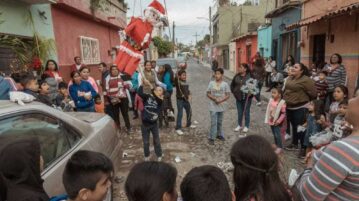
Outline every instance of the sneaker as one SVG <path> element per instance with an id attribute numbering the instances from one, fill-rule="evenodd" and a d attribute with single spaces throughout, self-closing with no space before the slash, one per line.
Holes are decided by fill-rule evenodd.
<path id="1" fill-rule="evenodd" d="M 225 141 L 225 138 L 222 136 L 218 136 L 216 137 L 218 140 Z"/>
<path id="2" fill-rule="evenodd" d="M 193 121 L 193 124 L 198 125 L 200 123 L 197 121 Z"/>
<path id="3" fill-rule="evenodd" d="M 157 160 L 159 162 L 163 161 L 162 160 L 162 157 L 158 157 Z"/>
<path id="4" fill-rule="evenodd" d="M 287 141 L 291 139 L 291 137 L 287 132 L 285 135 L 285 141 Z"/>
<path id="5" fill-rule="evenodd" d="M 184 135 L 183 131 L 181 130 L 176 130 L 176 133 L 181 136 L 182 135 Z"/>
<path id="6" fill-rule="evenodd" d="M 173 112 L 174 111 L 169 111 L 171 112 L 168 112 L 167 116 L 170 117 L 175 117 L 175 116 Z"/>
<path id="7" fill-rule="evenodd" d="M 208 144 L 210 145 L 214 145 L 214 140 L 213 139 L 209 139 Z"/>
<path id="8" fill-rule="evenodd" d="M 257 106 L 261 106 L 263 104 L 261 102 L 257 102 L 256 105 Z"/>
<path id="9" fill-rule="evenodd" d="M 193 125 L 191 125 L 190 128 L 193 129 L 197 128 L 197 126 Z"/>
<path id="10" fill-rule="evenodd" d="M 298 150 L 298 146 L 293 144 L 291 144 L 286 147 L 285 148 L 286 150 L 291 151 Z"/>
<path id="11" fill-rule="evenodd" d="M 239 126 L 234 129 L 235 132 L 239 132 L 241 130 L 241 126 Z"/>
<path id="12" fill-rule="evenodd" d="M 144 161 L 146 162 L 150 161 L 150 157 L 145 157 Z"/>
<path id="13" fill-rule="evenodd" d="M 246 127 L 244 127 L 242 131 L 245 133 L 246 133 L 250 130 Z"/>

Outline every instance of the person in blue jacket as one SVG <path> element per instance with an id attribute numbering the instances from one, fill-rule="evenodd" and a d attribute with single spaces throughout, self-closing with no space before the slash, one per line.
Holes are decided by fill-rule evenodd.
<path id="1" fill-rule="evenodd" d="M 96 92 L 89 82 L 82 80 L 82 79 L 79 72 L 75 71 L 71 73 L 71 76 L 73 83 L 69 88 L 70 95 L 74 102 L 75 102 L 76 108 L 78 112 L 95 112 L 94 102 L 94 98 L 97 94 Z"/>
<path id="2" fill-rule="evenodd" d="M 174 74 L 172 69 L 170 65 L 169 64 L 165 64 L 164 67 L 164 72 L 163 77 L 161 81 L 165 84 L 167 88 L 166 89 L 165 100 L 166 98 L 165 104 L 167 112 L 166 110 L 166 112 L 169 116 L 174 117 L 173 111 L 174 111 L 171 99 L 173 92 Z"/>

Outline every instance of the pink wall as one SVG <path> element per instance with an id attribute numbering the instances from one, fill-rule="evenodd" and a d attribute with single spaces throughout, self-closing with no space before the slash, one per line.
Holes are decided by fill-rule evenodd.
<path id="1" fill-rule="evenodd" d="M 302 19 L 305 19 L 309 17 L 326 13 L 330 11 L 333 11 L 345 6 L 347 6 L 358 2 L 358 0 L 308 0 L 304 2 L 304 3 L 302 15 Z"/>
<path id="2" fill-rule="evenodd" d="M 105 25 L 98 22 L 93 19 L 84 17 L 73 12 L 69 12 L 65 9 L 52 6 L 52 10 L 55 38 L 60 68 L 60 71 L 65 79 L 69 81 L 70 67 L 68 67 L 74 63 L 73 58 L 76 56 L 81 56 L 80 43 L 80 36 L 91 37 L 99 40 L 99 44 L 101 61 L 108 63 L 112 63 L 112 58 L 108 54 L 108 50 L 115 46 L 120 44 L 120 40 L 118 34 L 119 30 L 111 26 Z M 94 78 L 99 80 L 100 76 L 96 69 L 91 70 L 91 74 Z M 95 66 L 89 66 L 95 69 Z"/>
<path id="3" fill-rule="evenodd" d="M 248 36 L 237 40 L 236 45 L 236 51 L 237 63 L 236 67 L 239 67 L 241 63 L 249 63 L 248 59 L 246 58 L 250 57 L 249 58 L 253 57 L 256 53 L 257 52 L 257 48 L 258 40 L 257 35 L 253 35 L 255 36 Z M 251 55 L 248 55 L 247 48 L 248 45 L 251 45 Z M 240 50 L 239 52 L 237 51 Z"/>
<path id="4" fill-rule="evenodd" d="M 334 41 L 332 42 L 327 39 L 325 45 L 325 61 L 329 62 L 331 54 L 337 53 L 341 54 L 343 58 L 343 63 L 346 68 L 348 77 L 348 86 L 351 93 L 354 91 L 355 83 L 357 77 L 359 72 L 359 29 L 355 30 L 356 25 L 358 27 L 359 23 L 355 21 L 355 15 L 346 15 L 337 17 L 330 20 L 331 28 L 330 35 L 334 35 Z M 316 23 L 311 24 L 307 27 L 302 27 L 301 32 L 301 38 L 304 43 L 304 47 L 301 48 L 301 61 L 306 65 L 310 66 L 312 62 L 313 50 L 313 35 L 324 34 L 328 34 L 329 21 L 322 20 Z M 358 23 L 357 25 L 354 23 Z"/>

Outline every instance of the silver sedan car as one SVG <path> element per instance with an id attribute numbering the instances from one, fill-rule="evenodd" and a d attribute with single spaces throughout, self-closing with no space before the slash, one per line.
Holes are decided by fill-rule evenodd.
<path id="1" fill-rule="evenodd" d="M 49 196 L 53 196 L 66 193 L 62 184 L 62 174 L 65 166 L 72 154 L 79 150 L 89 150 L 103 153 L 112 159 L 113 163 L 117 164 L 118 156 L 120 152 L 121 141 L 116 127 L 112 119 L 107 115 L 96 113 L 66 113 L 47 106 L 41 103 L 35 102 L 30 103 L 23 106 L 7 101 L 0 101 L 0 145 L 4 143 L 5 139 L 9 138 L 20 138 L 23 136 L 28 136 L 37 137 L 40 141 L 42 154 L 45 164 L 45 168 L 42 174 L 44 181 L 44 187 Z M 106 199 L 108 201 L 112 200 L 112 192 L 110 191 Z"/>

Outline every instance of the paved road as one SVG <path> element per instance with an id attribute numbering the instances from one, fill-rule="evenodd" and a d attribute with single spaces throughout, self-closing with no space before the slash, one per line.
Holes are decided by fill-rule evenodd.
<path id="1" fill-rule="evenodd" d="M 178 170 L 179 176 L 177 181 L 179 186 L 180 182 L 184 176 L 191 168 L 202 165 L 217 165 L 221 162 L 226 163 L 230 162 L 229 155 L 230 149 L 232 145 L 240 136 L 232 130 L 237 126 L 237 112 L 235 104 L 235 100 L 233 96 L 229 99 L 228 109 L 225 113 L 224 118 L 224 130 L 226 141 L 224 142 L 216 141 L 214 146 L 207 145 L 207 138 L 209 130 L 210 119 L 208 108 L 208 100 L 205 94 L 211 75 L 211 70 L 192 61 L 189 64 L 187 77 L 193 96 L 192 105 L 193 115 L 193 119 L 199 122 L 198 128 L 193 130 L 186 129 L 184 136 L 176 136 L 173 123 L 169 128 L 162 129 L 160 133 L 162 146 L 164 153 L 164 161 L 174 164 Z M 126 177 L 130 168 L 135 164 L 143 160 L 142 142 L 141 135 L 139 128 L 139 122 L 135 121 L 135 133 L 131 136 L 122 135 L 123 139 L 123 152 L 127 153 L 127 157 L 123 158 L 123 153 L 118 154 L 122 158 L 122 162 L 117 165 L 119 168 L 118 176 Z M 266 108 L 266 103 L 260 107 L 253 105 L 251 111 L 251 115 L 252 121 L 248 135 L 256 134 L 264 136 L 273 143 L 273 138 L 269 126 L 264 124 L 264 116 Z M 296 153 L 289 152 L 285 152 L 283 158 L 283 166 L 282 177 L 286 178 L 289 170 L 293 168 L 300 169 L 302 168 L 298 158 L 296 157 Z M 127 200 L 123 191 L 123 183 L 115 185 L 115 201 L 123 200 Z M 231 181 L 231 171 L 226 171 L 229 181 Z M 177 164 L 174 159 L 178 156 L 182 161 Z M 150 155 L 155 159 L 153 148 Z M 231 81 L 225 80 L 229 83 Z"/>

